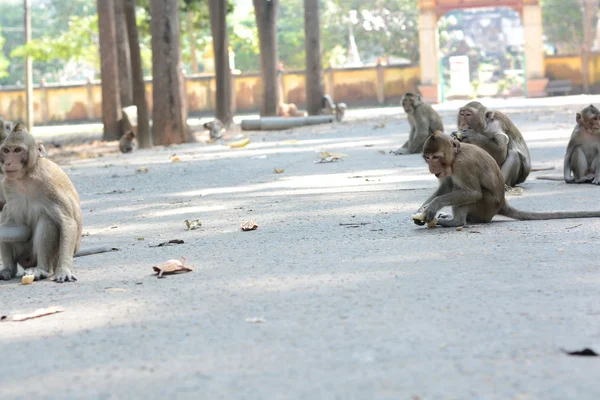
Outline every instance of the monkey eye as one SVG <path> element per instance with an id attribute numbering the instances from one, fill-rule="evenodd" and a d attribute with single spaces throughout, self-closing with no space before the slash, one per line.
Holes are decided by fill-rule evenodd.
<path id="1" fill-rule="evenodd" d="M 7 148 L 4 148 L 2 149 L 3 153 L 7 154 L 11 151 Z"/>
<path id="2" fill-rule="evenodd" d="M 15 154 L 16 153 L 20 153 L 22 150 L 22 149 L 18 147 L 14 149 Z"/>

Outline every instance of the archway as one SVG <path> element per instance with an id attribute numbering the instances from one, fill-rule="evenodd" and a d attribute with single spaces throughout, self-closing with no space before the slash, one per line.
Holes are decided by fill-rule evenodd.
<path id="1" fill-rule="evenodd" d="M 419 0 L 419 34 L 421 83 L 418 88 L 425 101 L 438 103 L 441 99 L 441 87 L 440 83 L 438 23 L 439 17 L 452 10 L 472 8 L 491 7 L 509 7 L 517 11 L 521 16 L 524 34 L 525 72 L 525 96 L 530 97 L 539 97 L 545 95 L 545 87 L 548 81 L 545 77 L 544 56 L 543 48 L 541 7 L 538 0 Z"/>

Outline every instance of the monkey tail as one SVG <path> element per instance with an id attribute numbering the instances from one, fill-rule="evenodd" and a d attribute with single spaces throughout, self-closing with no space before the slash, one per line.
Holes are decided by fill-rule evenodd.
<path id="1" fill-rule="evenodd" d="M 79 257 L 102 253 L 115 251 L 119 251 L 119 249 L 114 247 L 108 246 L 97 246 L 93 247 L 90 247 L 81 249 L 75 253 L 74 257 Z"/>
<path id="2" fill-rule="evenodd" d="M 24 242 L 30 239 L 31 235 L 31 229 L 28 227 L 23 225 L 21 226 L 0 226 L 0 242 Z"/>
<path id="3" fill-rule="evenodd" d="M 560 176 L 553 176 L 547 175 L 545 176 L 538 176 L 535 178 L 541 180 L 558 181 L 564 181 L 564 178 Z"/>
<path id="4" fill-rule="evenodd" d="M 526 212 L 518 210 L 506 203 L 498 213 L 498 214 L 504 216 L 518 220 L 541 220 L 560 219 L 583 218 L 587 218 L 600 217 L 600 211 L 587 211 L 565 212 Z"/>

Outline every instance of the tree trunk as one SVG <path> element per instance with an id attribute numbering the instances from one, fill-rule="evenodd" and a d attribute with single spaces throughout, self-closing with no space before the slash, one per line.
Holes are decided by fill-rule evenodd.
<path id="1" fill-rule="evenodd" d="M 126 24 L 124 10 L 124 0 L 114 0 L 115 29 L 116 35 L 117 50 L 118 68 L 121 104 L 123 107 L 128 106 L 133 104 L 130 56 Z"/>
<path id="2" fill-rule="evenodd" d="M 125 0 L 124 5 L 125 17 L 128 35 L 128 39 L 130 54 L 132 83 L 133 89 L 133 101 L 137 108 L 137 139 L 139 148 L 148 148 L 152 147 L 152 138 L 149 127 L 149 116 L 146 95 L 146 88 L 143 73 L 143 69 L 140 51 L 138 31 L 135 14 L 135 10 L 136 4 L 135 0 Z"/>
<path id="3" fill-rule="evenodd" d="M 119 122 L 121 118 L 121 111 L 117 63 L 116 38 L 115 29 L 113 0 L 97 0 L 97 5 L 99 32 L 101 66 L 102 102 L 102 117 L 104 128 L 103 139 L 107 141 L 118 140 L 121 135 Z"/>
<path id="4" fill-rule="evenodd" d="M 192 137 L 187 126 L 187 103 L 184 79 L 182 71 L 180 47 L 180 37 L 178 13 L 179 9 L 179 0 L 151 0 L 151 24 L 152 46 L 153 81 L 153 140 L 155 144 L 164 145 L 176 144 L 191 141 Z"/>
<path id="5" fill-rule="evenodd" d="M 188 23 L 190 46 L 192 66 L 192 74 L 199 74 L 197 57 L 196 50 L 196 38 L 194 30 L 194 11 L 188 11 Z"/>
<path id="6" fill-rule="evenodd" d="M 307 110 L 309 115 L 319 115 L 324 94 L 323 74 L 321 56 L 320 28 L 319 7 L 319 0 L 304 0 L 305 32 L 306 72 L 306 96 Z"/>
<path id="7" fill-rule="evenodd" d="M 261 110 L 261 116 L 276 116 L 279 102 L 279 97 L 277 73 L 278 60 L 277 37 L 276 23 L 279 5 L 279 0 L 253 0 L 258 31 L 260 51 L 261 72 L 263 91 Z"/>
<path id="8" fill-rule="evenodd" d="M 212 33 L 215 64 L 216 84 L 216 118 L 227 126 L 233 122 L 232 107 L 232 79 L 229 58 L 226 18 L 227 1 L 221 0 L 209 0 L 211 27 Z"/>

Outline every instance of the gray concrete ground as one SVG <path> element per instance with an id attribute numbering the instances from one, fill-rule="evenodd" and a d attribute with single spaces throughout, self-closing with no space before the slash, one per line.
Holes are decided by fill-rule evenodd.
<path id="1" fill-rule="evenodd" d="M 560 349 L 600 348 L 599 256 L 599 219 L 522 222 L 503 220 L 462 230 L 417 228 L 409 218 L 437 185 L 419 155 L 394 156 L 387 153 L 407 140 L 408 123 L 398 108 L 355 110 L 343 124 L 252 134 L 252 144 L 241 150 L 219 145 L 192 144 L 70 162 L 63 166 L 81 194 L 84 223 L 83 246 L 105 243 L 117 246 L 122 251 L 76 259 L 77 284 L 62 284 L 46 281 L 23 287 L 16 281 L 0 283 L 1 316 L 56 305 L 66 308 L 63 313 L 23 322 L 0 322 L 0 399 L 18 399 L 582 399 L 600 399 L 599 358 L 566 356 Z M 556 171 L 532 173 L 521 196 L 510 195 L 510 203 L 527 211 L 600 209 L 598 187 L 535 180 L 535 175 L 559 172 L 577 110 L 600 97 L 576 97 L 533 100 L 487 100 L 486 104 L 505 110 L 523 131 L 531 150 L 534 165 L 555 167 Z M 182 256 L 196 268 L 193 272 L 160 280 L 150 274 L 153 264 Z M 448 132 L 454 126 L 457 107 L 464 102 L 439 105 Z M 314 164 L 319 151 L 343 152 L 349 156 L 338 163 Z M 202 229 L 186 232 L 184 219 L 201 219 Z M 240 223 L 254 219 L 260 229 L 242 233 Z M 169 247 L 149 247 L 175 238 L 186 243 Z M 262 323 L 247 322 L 247 318 L 264 318 Z M 169 161 L 174 153 L 182 162 Z M 135 173 L 143 165 L 149 172 Z"/>

